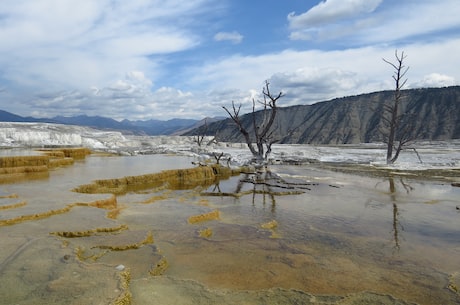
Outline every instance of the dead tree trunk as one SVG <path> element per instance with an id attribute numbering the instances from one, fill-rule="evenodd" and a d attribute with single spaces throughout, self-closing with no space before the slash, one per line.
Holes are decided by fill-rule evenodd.
<path id="1" fill-rule="evenodd" d="M 263 96 L 263 101 L 257 101 L 257 103 L 262 104 L 262 110 L 261 112 L 262 118 L 257 121 L 256 102 L 253 98 L 252 118 L 253 132 L 253 137 L 243 125 L 240 114 L 241 104 L 237 107 L 236 107 L 234 102 L 232 102 L 232 111 L 223 106 L 224 109 L 237 126 L 254 158 L 257 163 L 262 163 L 267 160 L 268 156 L 271 151 L 271 147 L 276 141 L 273 136 L 274 131 L 272 128 L 277 112 L 277 101 L 283 96 L 282 92 L 274 96 L 270 91 L 268 81 L 266 81 L 262 92 Z"/>
<path id="2" fill-rule="evenodd" d="M 386 156 L 387 164 L 393 164 L 397 159 L 404 145 L 409 142 L 408 137 L 409 132 L 408 128 L 403 128 L 406 130 L 399 130 L 399 135 L 397 138 L 398 130 L 401 126 L 402 116 L 399 114 L 402 97 L 402 89 L 408 80 L 404 78 L 409 68 L 404 66 L 403 62 L 406 57 L 403 52 L 399 56 L 397 51 L 395 51 L 396 63 L 393 63 L 384 59 L 383 60 L 394 68 L 395 71 L 393 77 L 395 84 L 394 96 L 392 104 L 385 106 L 384 120 L 389 126 L 389 132 L 387 142 L 387 152 Z M 385 116 L 386 113 L 389 117 Z"/>
<path id="3" fill-rule="evenodd" d="M 198 146 L 201 147 L 204 140 L 206 136 L 207 130 L 208 130 L 207 119 L 205 119 L 204 124 L 204 129 L 202 133 L 197 134 L 194 138 L 194 142 L 197 143 Z"/>

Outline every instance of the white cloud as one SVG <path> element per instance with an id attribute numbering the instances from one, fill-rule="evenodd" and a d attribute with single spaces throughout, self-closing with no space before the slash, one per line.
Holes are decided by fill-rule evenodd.
<path id="1" fill-rule="evenodd" d="M 168 1 L 150 0 L 116 1 L 108 0 L 78 0 L 78 7 L 73 0 L 1 0 L 0 5 L 0 97 L 14 107 L 4 109 L 22 115 L 39 114 L 44 117 L 81 114 L 109 116 L 118 119 L 169 119 L 174 117 L 199 118 L 216 115 L 226 115 L 221 106 L 230 106 L 232 101 L 243 104 L 242 111 L 250 112 L 253 98 L 259 97 L 265 80 L 270 79 L 274 91 L 281 90 L 287 94 L 280 102 L 284 105 L 316 102 L 336 97 L 393 88 L 392 69 L 380 59 L 391 59 L 396 48 L 408 55 L 407 59 L 409 84 L 413 87 L 459 85 L 460 39 L 454 37 L 460 22 L 456 13 L 460 8 L 459 0 L 423 0 L 398 2 L 395 6 L 390 5 L 393 1 L 369 0 L 324 0 L 305 13 L 289 15 L 288 19 L 292 38 L 328 41 L 333 38 L 345 49 L 335 49 L 326 43 L 317 45 L 318 49 L 311 48 L 309 42 L 275 41 L 277 51 L 271 51 L 265 41 L 261 49 L 256 43 L 248 56 L 242 48 L 239 54 L 216 53 L 212 50 L 213 57 L 206 52 L 216 44 L 208 39 L 225 23 L 215 22 L 219 9 L 226 6 L 211 0 Z M 244 38 L 239 32 L 221 32 L 214 35 L 214 41 L 242 42 Z M 451 36 L 434 36 L 429 39 L 414 39 L 429 33 L 438 33 L 449 28 Z M 306 44 L 301 50 L 289 49 L 290 45 Z M 218 48 L 217 51 L 238 49 L 236 45 L 232 48 Z M 267 27 L 267 31 L 283 31 Z"/>
<path id="2" fill-rule="evenodd" d="M 423 35 L 432 35 L 439 31 L 460 27 L 460 20 L 457 13 L 460 9 L 460 3 L 456 0 L 441 0 L 434 2 L 430 0 L 404 1 L 394 5 L 387 5 L 380 0 L 367 1 L 363 0 L 350 0 L 346 1 L 336 0 L 328 0 L 323 2 L 304 13 L 299 15 L 292 13 L 288 15 L 288 19 L 291 31 L 290 37 L 294 40 L 308 40 L 329 41 L 333 39 L 342 38 L 342 42 L 347 45 L 367 45 L 375 43 L 383 43 L 387 44 L 411 37 L 415 37 Z M 433 16 L 443 16 L 437 18 Z"/>
<path id="3" fill-rule="evenodd" d="M 391 90 L 394 86 L 392 78 L 393 70 L 382 58 L 392 60 L 395 51 L 391 46 L 385 47 L 380 46 L 330 51 L 311 50 L 307 51 L 286 50 L 282 52 L 252 56 L 235 55 L 227 58 L 213 60 L 185 71 L 183 76 L 189 79 L 191 87 L 203 89 L 185 90 L 172 87 L 161 87 L 152 91 L 153 81 L 141 71 L 134 70 L 127 73 L 122 77 L 103 86 L 92 87 L 87 90 L 50 91 L 34 98 L 32 108 L 37 113 L 42 109 L 46 109 L 41 116 L 53 116 L 65 113 L 69 115 L 80 114 L 108 116 L 117 119 L 147 119 L 151 118 L 166 119 L 177 117 L 198 119 L 207 116 L 226 116 L 221 106 L 230 106 L 233 100 L 237 104 L 242 103 L 242 112 L 251 112 L 252 98 L 258 98 L 265 80 L 270 80 L 274 92 L 283 91 L 286 95 L 280 102 L 280 106 L 318 102 L 338 97 L 382 90 Z M 412 44 L 400 46 L 407 56 L 406 63 L 410 68 L 407 75 L 409 87 L 417 87 L 459 85 L 460 75 L 457 68 L 460 64 L 460 58 L 453 56 L 445 57 L 446 50 L 453 54 L 460 54 L 460 39 L 432 44 Z"/>
<path id="4" fill-rule="evenodd" d="M 43 0 L 35 1 L 13 0 L 5 0 L 0 2 L 0 10 L 2 13 L 2 26 L 0 30 L 0 38 L 2 42 L 1 50 L 16 50 L 22 47 L 58 43 L 78 38 L 81 34 L 87 31 L 93 20 L 97 19 L 102 9 L 105 2 L 101 1 L 89 1 L 85 0 L 79 1 L 78 5 L 74 5 L 69 1 L 61 1 Z"/>
<path id="5" fill-rule="evenodd" d="M 109 87 L 110 90 L 117 91 L 124 91 L 129 90 L 133 87 L 125 81 L 119 80 L 117 81 Z"/>
<path id="6" fill-rule="evenodd" d="M 360 79 L 356 72 L 344 71 L 338 68 L 326 68 L 305 68 L 290 72 L 276 73 L 270 78 L 271 85 L 278 91 L 282 91 L 285 95 L 286 105 L 307 104 L 349 94 L 356 91 L 361 85 Z"/>
<path id="7" fill-rule="evenodd" d="M 349 34 L 355 32 L 363 23 L 358 21 L 368 16 L 381 4 L 383 0 L 326 0 L 321 2 L 303 14 L 297 15 L 293 12 L 288 15 L 289 28 L 292 30 L 290 38 L 294 40 L 306 40 L 330 38 Z"/>
<path id="8" fill-rule="evenodd" d="M 381 3 L 384 0 L 326 0 L 321 2 L 303 14 L 297 15 L 293 12 L 288 15 L 288 19 L 291 29 L 304 29 L 302 28 L 327 24 L 333 22 L 340 20 L 358 16 L 362 14 L 373 12 Z"/>
<path id="9" fill-rule="evenodd" d="M 150 86 L 152 85 L 152 81 L 146 77 L 144 73 L 141 71 L 131 71 L 126 74 L 126 78 L 130 80 L 136 81 L 146 86 Z"/>
<path id="10" fill-rule="evenodd" d="M 423 40 L 427 42 L 439 40 L 442 36 L 444 38 L 447 36 L 440 34 L 444 31 L 448 31 L 460 27 L 460 20 L 457 13 L 460 9 L 460 2 L 456 0 L 440 0 L 435 2 L 426 0 L 420 1 L 410 1 L 383 10 L 373 18 L 365 21 L 372 23 L 370 27 L 368 24 L 363 24 L 362 30 L 356 39 L 366 43 L 386 43 L 412 39 Z M 455 35 L 451 37 L 459 37 Z"/>
<path id="11" fill-rule="evenodd" d="M 159 66 L 152 57 L 186 50 L 195 47 L 201 41 L 186 25 L 193 24 L 195 15 L 203 13 L 203 5 L 207 0 L 194 0 L 183 2 L 177 0 L 163 1 L 102 1 L 82 0 L 77 2 L 66 0 L 59 1 L 51 0 L 5 0 L 0 2 L 1 21 L 0 34 L 0 65 L 5 78 L 22 86 L 42 88 L 44 82 L 56 88 L 70 87 L 84 89 L 94 86 L 100 87 L 122 77 L 126 72 L 135 70 L 147 73 L 152 78 L 161 73 Z"/>
<path id="12" fill-rule="evenodd" d="M 316 50 L 308 51 L 301 51 L 287 50 L 282 52 L 257 56 L 245 56 L 237 55 L 216 62 L 212 62 L 198 69 L 194 69 L 189 72 L 192 82 L 199 84 L 205 83 L 214 88 L 238 88 L 244 90 L 254 89 L 258 91 L 262 88 L 264 80 L 268 79 L 275 75 L 280 79 L 280 75 L 284 75 L 298 82 L 293 75 L 300 76 L 299 71 L 303 71 L 303 81 L 307 76 L 312 79 L 332 82 L 336 81 L 333 76 L 344 79 L 344 74 L 351 73 L 359 80 L 369 74 L 379 74 L 384 69 L 375 67 L 381 66 L 381 59 L 384 52 L 378 49 L 365 48 L 345 51 L 334 51 L 324 52 Z M 375 86 L 368 78 L 367 86 Z"/>
<path id="13" fill-rule="evenodd" d="M 367 47 L 342 50 L 323 51 L 317 50 L 302 51 L 286 50 L 282 52 L 255 56 L 248 56 L 236 55 L 220 60 L 213 61 L 199 67 L 190 70 L 187 74 L 194 85 L 225 89 L 232 88 L 225 100 L 239 102 L 242 97 L 240 93 L 255 89 L 258 93 L 262 88 L 264 80 L 271 79 L 274 89 L 286 91 L 287 95 L 279 104 L 306 103 L 316 102 L 336 97 L 358 94 L 382 90 L 391 90 L 393 86 L 392 76 L 393 70 L 389 65 L 382 61 L 382 58 L 392 59 L 395 51 L 392 46 L 380 46 L 378 47 Z M 409 44 L 400 46 L 407 56 L 406 63 L 410 68 L 407 75 L 410 84 L 419 82 L 434 71 L 440 74 L 451 75 L 458 83 L 460 75 L 457 68 L 460 64 L 460 58 L 456 56 L 446 57 L 446 51 L 450 54 L 460 54 L 460 39 L 435 43 L 418 44 Z"/>
<path id="14" fill-rule="evenodd" d="M 132 57 L 141 56 L 146 56 L 156 54 L 170 53 L 185 50 L 194 46 L 196 41 L 193 38 L 181 33 L 167 32 L 156 32 L 153 30 L 148 33 L 140 33 L 133 36 L 119 36 L 100 43 L 99 47 L 103 53 L 122 58 L 132 56 Z"/>
<path id="15" fill-rule="evenodd" d="M 229 41 L 235 44 L 238 44 L 242 42 L 243 38 L 243 36 L 239 33 L 235 31 L 231 32 L 220 32 L 216 34 L 215 33 L 214 40 L 217 41 Z"/>
<path id="16" fill-rule="evenodd" d="M 456 84 L 457 83 L 454 77 L 437 73 L 431 73 L 431 74 L 424 76 L 422 80 L 418 82 L 411 85 L 411 87 L 439 87 L 452 86 Z"/>

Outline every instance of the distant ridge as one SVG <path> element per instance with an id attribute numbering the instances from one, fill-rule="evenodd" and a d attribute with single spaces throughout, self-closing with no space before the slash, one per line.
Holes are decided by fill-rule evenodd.
<path id="1" fill-rule="evenodd" d="M 5 122 L 34 122 L 53 123 L 84 126 L 105 130 L 114 130 L 119 131 L 125 134 L 144 135 L 168 135 L 176 133 L 181 130 L 185 130 L 194 126 L 196 127 L 199 120 L 187 119 L 173 119 L 165 121 L 157 120 L 135 121 L 124 120 L 120 122 L 113 119 L 99 116 L 90 116 L 82 115 L 70 117 L 58 116 L 49 119 L 28 117 L 22 117 L 0 109 L 0 121 Z"/>
<path id="2" fill-rule="evenodd" d="M 219 121 L 225 119 L 225 117 L 215 117 L 213 118 L 207 117 L 203 119 L 190 126 L 188 126 L 183 129 L 174 132 L 174 135 L 181 135 L 191 131 L 202 126 L 206 126 L 208 124 Z"/>
<path id="3" fill-rule="evenodd" d="M 24 118 L 22 117 L 6 111 L 0 110 L 0 121 L 7 122 L 24 122 L 28 121 Z"/>
<path id="4" fill-rule="evenodd" d="M 289 134 L 288 130 L 295 130 L 292 134 L 284 138 L 282 143 L 301 144 L 345 144 L 379 142 L 384 140 L 382 133 L 383 122 L 381 115 L 383 111 L 384 104 L 392 102 L 394 91 L 382 91 L 335 99 L 310 105 L 301 105 L 279 108 L 274 126 L 276 128 L 275 135 L 279 138 Z M 451 87 L 414 89 L 404 90 L 406 96 L 401 108 L 413 116 L 414 125 L 411 134 L 412 138 L 422 140 L 447 140 L 460 138 L 460 85 Z M 206 129 L 202 126 L 184 134 L 191 135 L 204 134 L 212 136 L 217 135 L 218 141 L 235 142 L 245 142 L 232 120 L 228 119 L 209 124 Z M 246 114 L 241 118 L 244 126 L 252 134 L 253 126 L 251 114 Z M 256 112 L 256 118 L 261 116 L 261 112 Z"/>

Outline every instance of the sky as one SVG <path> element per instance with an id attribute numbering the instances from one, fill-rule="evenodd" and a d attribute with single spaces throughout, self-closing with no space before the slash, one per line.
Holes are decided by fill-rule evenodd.
<path id="1" fill-rule="evenodd" d="M 0 8 L 0 109 L 24 116 L 43 117 L 86 115 L 109 117 L 118 120 L 168 120 L 174 118 L 201 119 L 206 117 L 227 116 L 222 106 L 242 105 L 242 113 L 251 112 L 253 100 L 259 100 L 265 81 L 269 82 L 271 92 L 283 92 L 284 96 L 277 102 L 279 106 L 310 104 L 335 98 L 394 88 L 393 68 L 382 59 L 395 62 L 395 52 L 404 53 L 404 65 L 408 67 L 406 88 L 433 87 L 460 85 L 460 1 L 452 0 L 186 0 L 1 0 Z"/>

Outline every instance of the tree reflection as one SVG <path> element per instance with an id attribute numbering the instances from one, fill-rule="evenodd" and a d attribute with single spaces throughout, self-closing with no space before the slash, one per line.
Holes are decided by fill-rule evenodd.
<path id="1" fill-rule="evenodd" d="M 395 180 L 393 176 L 388 176 L 389 186 L 389 191 L 390 195 L 391 203 L 393 207 L 393 216 L 392 231 L 394 242 L 394 249 L 399 252 L 400 249 L 400 229 L 404 231 L 404 227 L 402 225 L 399 220 L 400 215 L 397 203 L 397 190 Z M 400 178 L 399 181 L 400 183 L 406 191 L 408 193 L 414 189 L 402 179 L 404 178 Z"/>
<path id="2" fill-rule="evenodd" d="M 400 246 L 399 233 L 398 226 L 400 225 L 398 217 L 399 215 L 398 207 L 396 201 L 396 189 L 394 180 L 395 179 L 391 176 L 388 177 L 389 183 L 389 188 L 391 201 L 393 208 L 393 227 L 392 225 L 393 230 L 392 230 L 394 241 L 395 244 L 394 249 L 398 251 L 400 250 Z"/>
<path id="3" fill-rule="evenodd" d="M 278 176 L 273 174 L 271 171 L 265 170 L 267 171 L 252 173 L 254 174 L 246 174 L 244 178 L 240 179 L 239 184 L 243 185 L 248 183 L 252 185 L 252 203 L 254 206 L 257 202 L 257 195 L 262 196 L 262 202 L 263 206 L 266 206 L 267 202 L 271 203 L 271 211 L 273 214 L 276 210 L 276 201 L 274 189 L 277 186 L 278 180 L 277 181 Z"/>
<path id="4" fill-rule="evenodd" d="M 216 183 L 211 191 L 201 193 L 202 195 L 213 196 L 230 196 L 238 198 L 245 195 L 252 195 L 252 204 L 254 205 L 260 202 L 265 206 L 270 204 L 272 214 L 276 212 L 276 197 L 278 196 L 302 194 L 307 190 L 311 190 L 311 187 L 317 184 L 310 183 L 297 179 L 284 179 L 272 171 L 266 169 L 263 171 L 259 171 L 243 173 L 237 183 L 233 192 L 222 192 L 219 182 Z"/>

